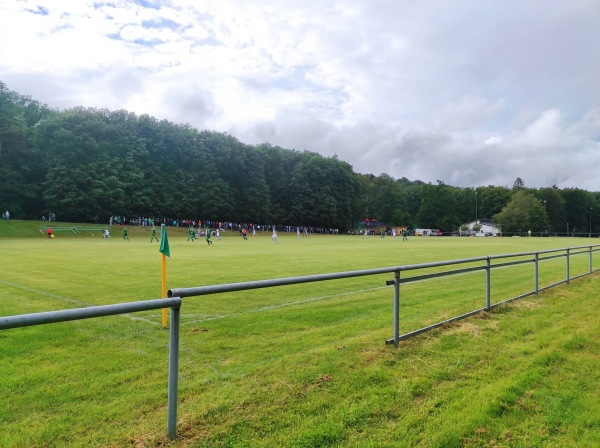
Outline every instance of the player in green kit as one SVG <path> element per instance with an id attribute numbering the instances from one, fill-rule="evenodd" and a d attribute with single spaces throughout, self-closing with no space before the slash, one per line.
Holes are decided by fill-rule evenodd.
<path id="1" fill-rule="evenodd" d="M 129 241 L 128 232 L 127 228 L 125 226 L 123 229 L 123 239 Z"/>
<path id="2" fill-rule="evenodd" d="M 150 242 L 154 242 L 153 241 L 155 238 L 158 243 L 159 239 L 156 236 L 156 227 L 153 225 L 151 232 L 151 238 Z"/>
<path id="3" fill-rule="evenodd" d="M 210 241 L 211 234 L 211 230 L 212 229 L 208 228 L 206 230 L 206 240 L 208 245 L 211 245 L 212 243 L 212 241 Z"/>
<path id="4" fill-rule="evenodd" d="M 193 242 L 195 238 L 195 232 L 193 226 L 190 226 L 188 229 L 188 237 L 187 241 L 188 241 L 191 239 Z"/>

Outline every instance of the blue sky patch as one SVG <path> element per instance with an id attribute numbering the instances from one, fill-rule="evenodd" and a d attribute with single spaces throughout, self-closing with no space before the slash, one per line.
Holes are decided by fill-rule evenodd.
<path id="1" fill-rule="evenodd" d="M 157 10 L 160 9 L 161 5 L 160 6 L 160 1 L 152 0 L 134 0 L 134 3 L 143 7 Z"/>
<path id="2" fill-rule="evenodd" d="M 49 11 L 45 8 L 41 6 L 38 5 L 36 10 L 30 9 L 26 9 L 26 11 L 27 11 L 34 14 L 42 15 L 46 16 L 49 15 Z"/>
<path id="3" fill-rule="evenodd" d="M 163 41 L 158 39 L 153 39 L 149 40 L 143 39 L 136 39 L 132 41 L 136 44 L 148 47 L 152 47 L 159 44 L 163 43 Z"/>
<path id="4" fill-rule="evenodd" d="M 115 3 L 111 2 L 96 2 L 93 4 L 93 8 L 97 10 L 100 9 L 101 9 L 106 6 L 116 8 L 117 6 Z"/>
<path id="5" fill-rule="evenodd" d="M 176 22 L 172 20 L 164 18 L 159 19 L 161 20 L 148 20 L 142 21 L 142 27 L 147 28 L 167 28 L 173 30 L 178 29 L 180 25 Z"/>

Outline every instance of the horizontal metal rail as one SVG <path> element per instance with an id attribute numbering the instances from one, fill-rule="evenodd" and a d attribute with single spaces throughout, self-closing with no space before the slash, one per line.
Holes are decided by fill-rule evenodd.
<path id="1" fill-rule="evenodd" d="M 459 320 L 475 315 L 485 310 L 485 307 L 480 309 L 471 311 L 455 317 L 442 321 L 436 323 L 398 336 L 398 340 L 404 340 L 432 330 L 443 326 L 453 322 Z M 388 343 L 394 343 L 395 339 L 391 339 L 385 342 Z"/>
<path id="2" fill-rule="evenodd" d="M 573 255 L 586 254 L 589 252 L 587 251 L 578 251 L 576 252 L 570 252 L 570 255 Z"/>
<path id="3" fill-rule="evenodd" d="M 291 285 L 330 280 L 391 273 L 396 271 L 398 267 L 389 267 L 374 269 L 353 271 L 336 273 L 304 276 L 265 280 L 234 283 L 188 288 L 177 288 L 168 290 L 168 297 L 182 297 L 180 298 L 222 293 L 264 288 Z"/>
<path id="4" fill-rule="evenodd" d="M 549 289 L 553 287 L 555 287 L 565 283 L 567 283 L 567 279 L 563 280 L 538 288 L 538 291 L 541 291 Z M 586 273 L 585 275 L 587 275 Z"/>
<path id="5" fill-rule="evenodd" d="M 510 262 L 499 263 L 491 265 L 492 268 L 496 268 L 526 264 L 531 263 L 535 261 L 535 259 L 525 259 L 527 260 L 522 260 Z"/>
<path id="6" fill-rule="evenodd" d="M 585 273 L 581 274 L 573 276 L 570 277 L 570 280 L 573 280 L 584 277 L 590 274 L 588 273 Z M 594 271 L 592 272 L 594 272 L 598 271 L 596 270 Z"/>
<path id="7" fill-rule="evenodd" d="M 538 260 L 541 261 L 546 260 L 557 259 L 562 258 L 567 256 L 566 253 L 564 254 L 555 255 L 544 257 L 539 257 Z M 571 255 L 573 255 L 572 253 Z"/>
<path id="8" fill-rule="evenodd" d="M 440 272 L 409 277 L 406 277 L 399 280 L 401 284 L 424 280 L 434 278 L 455 275 L 459 274 L 483 270 L 487 268 L 484 266 L 478 266 L 476 267 L 466 268 L 462 269 Z"/>
<path id="9" fill-rule="evenodd" d="M 531 292 L 524 293 L 502 301 L 498 302 L 495 303 L 490 306 L 490 309 L 493 309 L 505 304 L 527 297 L 531 296 L 536 294 L 535 291 L 529 291 Z"/>
<path id="10" fill-rule="evenodd" d="M 177 298 L 172 298 L 168 299 L 158 299 L 117 304 L 62 310 L 58 311 L 44 312 L 11 316 L 0 317 L 0 330 L 54 323 L 115 315 L 166 308 L 177 307 L 181 307 L 181 299 Z"/>
<path id="11" fill-rule="evenodd" d="M 248 290 L 255 289 L 299 284 L 348 278 L 391 273 L 398 271 L 405 271 L 467 263 L 487 260 L 488 257 L 478 257 L 476 258 L 462 259 L 402 266 L 332 273 L 274 279 L 214 285 L 197 287 L 183 288 L 176 288 L 168 290 L 168 297 L 181 297 L 181 298 Z"/>

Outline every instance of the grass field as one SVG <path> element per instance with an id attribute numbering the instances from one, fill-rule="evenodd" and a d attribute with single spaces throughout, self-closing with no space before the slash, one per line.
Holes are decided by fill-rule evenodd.
<path id="1" fill-rule="evenodd" d="M 401 343 L 398 350 L 383 343 L 392 336 L 392 289 L 384 286 L 391 274 L 185 299 L 182 308 L 177 441 L 166 440 L 168 332 L 162 329 L 159 311 L 0 331 L 0 447 L 57 446 L 300 447 L 594 447 L 600 445 L 600 322 L 598 309 L 599 275 L 595 274 Z M 168 288 L 176 288 L 381 267 L 592 244 L 596 240 L 556 238 L 412 238 L 408 241 L 352 236 L 312 236 L 304 240 L 281 232 L 276 246 L 266 232 L 246 241 L 230 233 L 209 247 L 204 241 L 186 242 L 185 229 L 168 229 L 172 257 L 167 262 Z M 111 240 L 103 240 L 96 231 L 60 232 L 51 240 L 36 232 L 41 223 L 0 221 L 0 316 L 158 298 L 161 290 L 161 261 L 157 243 L 151 243 L 147 228 L 129 228 L 130 242 L 124 241 L 116 227 Z M 402 285 L 402 333 L 484 305 L 483 272 Z M 493 301 L 511 297 L 532 289 L 532 266 L 526 265 L 493 271 Z M 564 279 L 563 259 L 543 262 L 540 286 Z M 587 272 L 586 255 L 572 260 L 571 275 Z"/>

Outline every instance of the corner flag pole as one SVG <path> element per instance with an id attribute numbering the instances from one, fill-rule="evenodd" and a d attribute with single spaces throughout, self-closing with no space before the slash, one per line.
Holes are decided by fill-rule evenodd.
<path id="1" fill-rule="evenodd" d="M 170 252 L 168 240 L 166 231 L 166 227 L 164 223 L 161 226 L 161 236 L 159 252 L 161 252 L 162 256 L 162 298 L 167 298 L 166 277 L 166 256 L 170 256 Z M 168 328 L 167 327 L 167 309 L 163 307 L 162 312 L 162 324 L 164 329 Z"/>
<path id="2" fill-rule="evenodd" d="M 166 256 L 163 252 L 163 254 L 161 254 L 162 262 L 162 294 L 161 296 L 163 299 L 167 297 L 166 278 Z M 162 323 L 163 329 L 167 329 L 167 309 L 163 307 L 162 312 Z"/>

